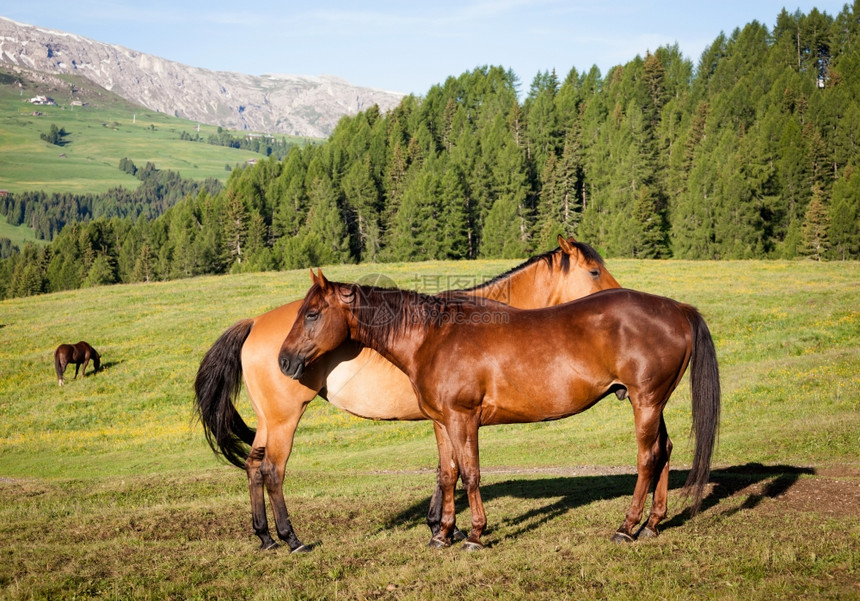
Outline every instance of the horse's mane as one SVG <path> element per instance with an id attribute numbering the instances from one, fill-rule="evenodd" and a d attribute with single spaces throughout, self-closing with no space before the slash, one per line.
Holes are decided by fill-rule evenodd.
<path id="1" fill-rule="evenodd" d="M 382 346 L 387 346 L 398 337 L 413 327 L 426 328 L 437 327 L 457 320 L 457 315 L 468 309 L 494 302 L 488 300 L 455 294 L 445 295 L 429 295 L 410 290 L 351 284 L 339 284 L 339 294 L 342 300 L 347 303 L 357 323 L 357 337 L 363 340 L 378 341 Z"/>
<path id="2" fill-rule="evenodd" d="M 562 272 L 566 274 L 570 269 L 570 258 L 568 254 L 564 252 L 557 252 L 561 249 L 557 248 L 539 255 L 532 256 L 528 260 L 493 278 L 477 285 L 461 290 L 463 292 L 468 292 L 473 291 L 494 285 L 509 278 L 515 274 L 541 261 L 545 263 L 549 269 L 552 269 L 556 260 L 560 260 L 560 268 Z M 587 244 L 579 241 L 575 241 L 570 244 L 577 248 L 587 260 L 597 263 L 602 266 L 604 262 L 603 258 L 594 248 Z"/>

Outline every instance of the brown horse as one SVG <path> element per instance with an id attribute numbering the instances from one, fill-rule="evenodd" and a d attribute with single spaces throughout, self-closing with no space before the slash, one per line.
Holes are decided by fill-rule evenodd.
<path id="1" fill-rule="evenodd" d="M 277 355 L 285 335 L 290 331 L 302 302 L 298 300 L 254 318 L 240 321 L 224 332 L 203 358 L 195 381 L 196 407 L 210 446 L 233 464 L 246 470 L 249 483 L 253 528 L 264 550 L 277 545 L 270 535 L 265 509 L 264 488 L 269 494 L 278 536 L 293 550 L 307 550 L 296 536 L 289 518 L 283 492 L 283 478 L 297 426 L 309 402 L 319 395 L 335 406 L 360 417 L 379 420 L 426 420 L 408 378 L 399 370 L 373 351 L 353 342 L 348 342 L 319 359 L 298 381 L 284 376 L 277 367 Z M 536 257 L 485 283 L 462 292 L 475 297 L 490 297 L 523 308 L 534 308 L 562 303 L 603 289 L 620 287 L 618 283 L 604 267 L 602 257 L 586 244 L 558 236 L 559 248 Z M 248 427 L 235 409 L 234 403 L 243 379 L 257 419 L 257 431 Z M 441 489 L 437 486 L 428 514 L 428 523 L 434 535 L 438 532 L 441 516 Z"/>
<path id="2" fill-rule="evenodd" d="M 54 364 L 60 387 L 64 385 L 64 373 L 68 364 L 72 362 L 75 366 L 75 379 L 77 378 L 79 367 L 83 365 L 81 372 L 83 377 L 85 377 L 85 372 L 89 361 L 93 359 L 93 373 L 97 372 L 100 367 L 100 356 L 96 350 L 85 341 L 81 341 L 73 345 L 67 344 L 61 344 L 56 350 L 54 354 Z"/>
<path id="3" fill-rule="evenodd" d="M 479 549 L 486 520 L 479 490 L 478 428 L 483 425 L 531 422 L 558 419 L 584 411 L 611 393 L 631 399 L 638 447 L 638 477 L 628 514 L 612 539 L 620 541 L 656 536 L 658 523 L 666 516 L 671 445 L 662 410 L 691 362 L 692 413 L 696 447 L 686 489 L 694 494 L 692 513 L 698 511 L 708 476 L 719 421 L 720 391 L 715 349 L 706 323 L 695 308 L 669 299 L 627 289 L 607 290 L 561 306 L 534 310 L 520 310 L 484 299 L 430 297 L 409 291 L 333 283 L 311 273 L 313 284 L 278 355 L 282 372 L 297 379 L 324 353 L 351 339 L 374 349 L 407 374 L 417 392 L 421 410 L 434 422 L 440 461 L 443 504 L 440 532 L 430 540 L 433 547 L 449 547 L 454 523 L 454 486 L 461 477 L 472 513 L 472 529 L 463 548 Z M 650 517 L 638 534 L 633 532 L 642 517 L 645 500 L 653 483 L 655 491 Z M 394 316 L 380 323 L 379 315 Z"/>

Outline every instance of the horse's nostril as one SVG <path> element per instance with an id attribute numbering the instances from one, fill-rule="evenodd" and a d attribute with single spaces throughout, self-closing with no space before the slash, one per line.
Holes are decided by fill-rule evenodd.
<path id="1" fill-rule="evenodd" d="M 300 378 L 303 372 L 304 364 L 303 360 L 299 357 L 285 354 L 280 356 L 279 360 L 280 368 L 283 374 L 291 378 L 296 379 Z"/>

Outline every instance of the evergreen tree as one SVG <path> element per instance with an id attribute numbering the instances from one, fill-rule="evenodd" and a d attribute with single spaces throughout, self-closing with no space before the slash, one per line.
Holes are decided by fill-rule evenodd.
<path id="1" fill-rule="evenodd" d="M 241 197 L 230 189 L 227 194 L 224 206 L 223 239 L 230 263 L 241 263 L 243 259 L 243 248 L 246 241 L 248 226 L 250 215 Z"/>
<path id="2" fill-rule="evenodd" d="M 154 280 L 155 275 L 154 271 L 155 257 L 149 244 L 144 242 L 140 249 L 138 256 L 135 262 L 132 277 L 132 281 L 141 282 L 149 282 Z"/>
<path id="3" fill-rule="evenodd" d="M 557 153 L 562 137 L 559 131 L 558 118 L 555 101 L 560 87 L 554 71 L 537 74 L 535 78 L 529 96 L 526 100 L 525 105 L 528 141 L 526 149 L 528 159 L 542 168 L 547 162 L 548 156 Z"/>
<path id="4" fill-rule="evenodd" d="M 441 215 L 439 219 L 439 248 L 438 257 L 444 259 L 461 259 L 470 257 L 470 229 L 469 200 L 465 185 L 465 176 L 454 166 L 443 167 L 441 180 L 439 186 L 439 196 L 441 207 Z"/>
<path id="5" fill-rule="evenodd" d="M 561 157 L 557 160 L 555 155 L 551 155 L 544 170 L 545 178 L 539 201 L 536 224 L 536 249 L 553 248 L 556 244 L 556 238 L 559 233 L 568 236 L 577 232 L 582 213 L 581 198 L 581 165 L 579 127 L 573 126 L 567 135 Z"/>
<path id="6" fill-rule="evenodd" d="M 525 254 L 525 246 L 521 240 L 519 224 L 520 218 L 518 214 L 516 201 L 508 196 L 503 196 L 498 198 L 487 215 L 481 245 L 481 256 L 485 258 L 522 258 Z"/>
<path id="7" fill-rule="evenodd" d="M 829 250 L 828 230 L 830 225 L 828 212 L 828 208 L 822 198 L 821 190 L 816 187 L 806 212 L 801 232 L 801 253 L 817 261 L 821 261 Z"/>
<path id="8" fill-rule="evenodd" d="M 342 186 L 346 205 L 351 213 L 351 221 L 357 243 L 354 254 L 360 261 L 374 261 L 378 258 L 382 243 L 380 219 L 380 200 L 379 191 L 373 178 L 371 160 L 369 155 L 365 155 L 360 160 L 356 160 L 343 178 Z"/>
<path id="9" fill-rule="evenodd" d="M 83 287 L 90 287 L 117 283 L 116 267 L 111 257 L 105 254 L 100 254 L 95 258 L 83 283 Z"/>
<path id="10" fill-rule="evenodd" d="M 830 227 L 828 236 L 832 249 L 832 257 L 839 260 L 860 257 L 860 202 L 860 171 L 853 167 L 846 168 L 844 174 L 833 186 L 832 202 L 830 212 Z"/>
<path id="11" fill-rule="evenodd" d="M 332 182 L 326 177 L 321 177 L 314 180 L 309 191 L 309 210 L 304 244 L 304 249 L 308 251 L 313 265 L 320 265 L 338 264 L 350 261 L 350 242 L 346 225 L 336 199 Z"/>

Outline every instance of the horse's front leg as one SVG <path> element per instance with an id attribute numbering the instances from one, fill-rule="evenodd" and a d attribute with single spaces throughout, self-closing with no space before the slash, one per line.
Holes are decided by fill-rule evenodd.
<path id="1" fill-rule="evenodd" d="M 75 374 L 73 379 L 77 379 L 79 371 L 80 365 L 79 363 L 75 363 Z"/>
<path id="2" fill-rule="evenodd" d="M 467 494 L 472 518 L 472 530 L 463 545 L 463 550 L 479 550 L 483 548 L 480 538 L 486 526 L 486 517 L 479 489 L 480 483 L 480 470 L 478 440 L 479 418 L 477 412 L 464 412 L 453 416 L 449 421 L 446 427 L 451 441 L 463 484 Z"/>
<path id="3" fill-rule="evenodd" d="M 82 365 L 81 374 L 82 374 L 82 378 L 84 378 L 86 374 L 86 369 L 88 365 L 89 361 L 89 358 L 86 358 L 83 363 Z"/>
<path id="4" fill-rule="evenodd" d="M 426 522 L 431 531 L 432 538 L 438 535 L 441 526 L 442 504 L 443 494 L 440 482 L 441 472 L 441 468 L 437 464 L 436 477 L 436 485 L 431 499 Z M 461 541 L 466 539 L 466 534 L 456 527 L 456 522 L 452 532 L 452 537 L 454 541 Z"/>
<path id="5" fill-rule="evenodd" d="M 252 518 L 252 525 L 254 532 L 260 539 L 261 543 L 260 550 L 267 550 L 279 546 L 270 535 L 265 505 L 264 478 L 260 468 L 265 454 L 265 429 L 258 429 L 256 439 L 245 464 L 248 481 L 250 497 Z"/>
<path id="6" fill-rule="evenodd" d="M 290 455 L 296 428 L 307 404 L 306 402 L 287 421 L 273 425 L 269 423 L 268 443 L 264 460 L 261 469 L 269 496 L 275 521 L 278 537 L 288 545 L 292 553 L 309 552 L 311 549 L 302 543 L 295 534 L 287 508 L 283 491 L 285 468 Z"/>
<path id="7" fill-rule="evenodd" d="M 437 479 L 437 488 L 439 500 L 440 514 L 438 530 L 434 534 L 429 544 L 431 548 L 445 548 L 450 546 L 452 541 L 451 536 L 455 526 L 455 516 L 454 489 L 459 475 L 459 471 L 456 463 L 452 444 L 445 427 L 434 421 L 434 431 L 436 436 L 439 460 Z M 433 509 L 434 502 L 431 498 L 431 512 Z M 434 491 L 434 498 L 438 495 Z"/>

